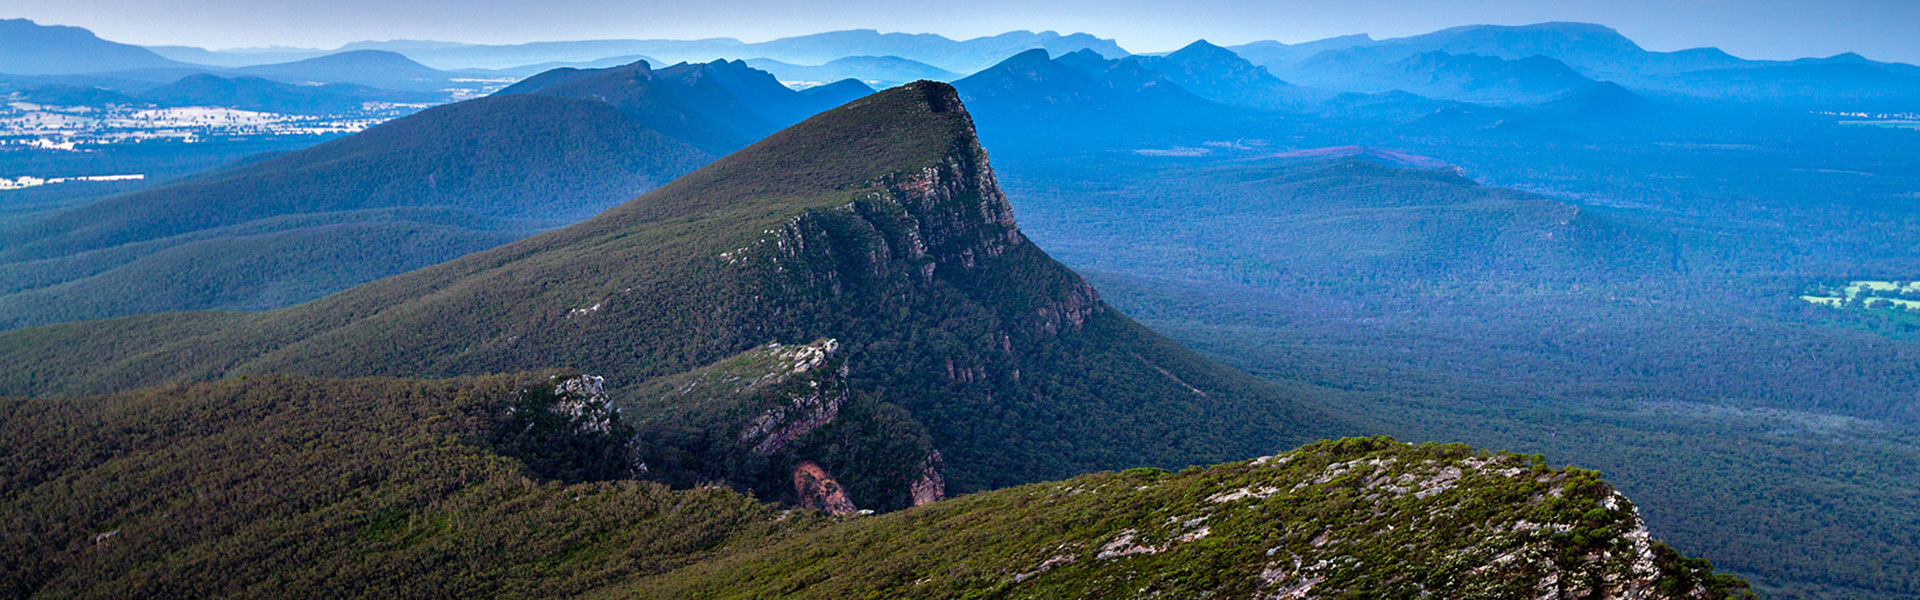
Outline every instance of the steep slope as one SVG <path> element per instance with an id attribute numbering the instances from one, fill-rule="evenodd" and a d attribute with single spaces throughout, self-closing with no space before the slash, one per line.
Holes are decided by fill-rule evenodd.
<path id="1" fill-rule="evenodd" d="M 621 443 L 630 411 L 611 411 L 591 376 L 544 373 L 447 380 L 260 378 L 159 388 L 81 399 L 9 399 L 0 403 L 0 505 L 0 589 L 15 597 L 274 596 L 291 589 L 323 597 L 441 597 L 540 598 L 586 594 L 625 597 L 964 597 L 990 591 L 1001 597 L 1269 596 L 1283 591 L 1456 598 L 1716 599 L 1739 592 L 1741 585 L 1649 538 L 1633 505 L 1587 470 L 1546 468 L 1536 457 L 1475 453 L 1462 446 L 1409 446 L 1381 438 L 1322 442 L 1287 454 L 1178 473 L 1141 468 L 964 497 L 879 517 L 832 519 L 813 511 L 786 511 L 719 487 L 676 489 L 622 478 Z"/>
<path id="2" fill-rule="evenodd" d="M 618 402 L 636 401 L 630 386 L 715 361 L 764 343 L 836 339 L 850 351 L 850 385 L 898 406 L 927 433 L 945 460 L 948 490 L 983 489 L 1095 469 L 1138 464 L 1187 464 L 1267 450 L 1347 430 L 1341 421 L 1288 397 L 1287 393 L 1187 352 L 1103 305 L 1092 288 L 1021 235 L 954 89 L 941 83 L 920 83 L 876 94 L 820 115 L 585 222 L 288 309 L 256 314 L 176 314 L 34 328 L 0 336 L 0 359 L 23 365 L 0 380 L 6 392 L 40 394 L 128 388 L 152 382 L 269 373 L 322 375 L 450 375 L 567 366 L 606 376 Z"/>
<path id="3" fill-rule="evenodd" d="M 7 242 L 0 251 L 0 327 L 191 308 L 271 308 L 306 300 L 366 281 L 431 264 L 586 217 L 628 196 L 657 186 L 710 160 L 711 156 L 646 127 L 604 103 L 561 98 L 516 96 L 483 99 L 430 109 L 333 142 L 139 192 L 110 198 L 6 228 L 0 235 Z"/>
<path id="4" fill-rule="evenodd" d="M 26 19 L 0 19 L 0 73 L 19 75 L 61 75 L 157 68 L 176 68 L 193 66 L 165 58 L 145 48 L 100 39 L 90 31 L 77 27 L 41 25 Z"/>

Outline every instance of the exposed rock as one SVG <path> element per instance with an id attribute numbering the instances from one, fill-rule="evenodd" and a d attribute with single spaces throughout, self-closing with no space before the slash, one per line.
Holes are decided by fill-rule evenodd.
<path id="1" fill-rule="evenodd" d="M 1081 329 L 1089 317 L 1104 307 L 1095 289 L 1082 281 L 1071 287 L 1065 297 L 1037 309 L 1038 326 L 1040 330 L 1050 334 L 1056 334 L 1062 331 Z"/>
<path id="2" fill-rule="evenodd" d="M 819 378 L 808 382 L 811 391 L 793 396 L 786 404 L 769 409 L 756 417 L 737 436 L 742 443 L 752 444 L 753 453 L 771 455 L 785 450 L 793 440 L 833 421 L 848 398 L 849 393 L 845 381 L 848 367 L 842 361 L 824 384 Z M 772 358 L 779 362 L 772 371 L 747 385 L 751 387 L 783 382 L 793 377 L 812 375 L 840 351 L 837 340 L 829 339 L 815 344 L 783 347 L 775 343 L 769 346 Z"/>
<path id="3" fill-rule="evenodd" d="M 940 469 L 943 465 L 943 458 L 936 449 L 919 466 L 920 476 L 910 484 L 909 489 L 912 506 L 920 506 L 945 498 L 945 481 Z"/>
<path id="4" fill-rule="evenodd" d="M 618 412 L 604 392 L 604 377 L 579 375 L 556 380 L 553 389 L 555 400 L 548 410 L 567 418 L 578 433 L 609 433 L 618 419 Z"/>
<path id="5" fill-rule="evenodd" d="M 847 515 L 856 513 L 860 510 L 850 501 L 843 486 L 821 467 L 811 462 L 801 462 L 793 471 L 793 482 L 797 500 L 796 504 L 802 508 L 817 510 L 835 515 Z"/>

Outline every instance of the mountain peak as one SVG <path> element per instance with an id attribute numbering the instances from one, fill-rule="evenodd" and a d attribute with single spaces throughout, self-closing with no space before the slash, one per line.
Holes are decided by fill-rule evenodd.
<path id="1" fill-rule="evenodd" d="M 89 30 L 78 27 L 55 25 L 42 25 L 31 20 L 21 19 L 0 19 L 0 73 L 19 75 L 63 75 L 165 67 L 188 67 L 192 65 L 167 59 L 146 48 L 103 40 Z"/>
<path id="2" fill-rule="evenodd" d="M 995 65 L 997 67 L 1014 67 L 1039 65 L 1051 62 L 1052 58 L 1049 52 L 1042 48 L 1032 48 L 1018 53 L 1006 59 Z"/>
<path id="3" fill-rule="evenodd" d="M 1166 58 L 1177 60 L 1202 60 L 1211 62 L 1225 60 L 1240 61 L 1244 60 L 1237 54 L 1226 48 L 1211 43 L 1203 38 L 1166 55 Z"/>

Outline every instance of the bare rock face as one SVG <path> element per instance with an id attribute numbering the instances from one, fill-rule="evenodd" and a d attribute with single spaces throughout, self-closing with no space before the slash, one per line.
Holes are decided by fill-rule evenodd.
<path id="1" fill-rule="evenodd" d="M 909 486 L 909 490 L 912 506 L 920 506 L 945 498 L 945 481 L 940 469 L 944 460 L 936 449 L 921 463 L 919 476 Z"/>
<path id="2" fill-rule="evenodd" d="M 618 417 L 618 410 L 610 401 L 604 390 L 604 377 L 589 375 L 579 375 L 556 381 L 553 390 L 556 400 L 548 410 L 569 420 L 580 433 L 606 433 L 611 432 Z"/>
<path id="3" fill-rule="evenodd" d="M 848 498 L 845 488 L 827 472 L 815 463 L 809 462 L 800 462 L 793 471 L 793 482 L 797 500 L 796 504 L 802 508 L 817 510 L 835 515 L 847 515 L 860 511 Z"/>

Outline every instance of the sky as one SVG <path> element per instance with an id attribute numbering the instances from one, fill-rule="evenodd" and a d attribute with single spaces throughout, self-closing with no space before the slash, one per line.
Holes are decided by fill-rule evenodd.
<path id="1" fill-rule="evenodd" d="M 1061 0 L 963 0 L 935 3 L 882 0 L 788 1 L 774 0 L 311 0 L 0 0 L 0 17 L 26 17 L 43 23 L 83 26 L 110 40 L 150 45 L 175 44 L 219 48 L 274 45 L 329 48 L 359 40 L 424 39 L 487 43 L 582 39 L 734 37 L 750 41 L 839 29 L 866 28 L 968 38 L 1019 29 L 1085 32 L 1112 39 L 1134 52 L 1169 51 L 1201 37 L 1225 45 L 1270 38 L 1291 43 L 1358 32 L 1383 37 L 1405 36 L 1457 25 L 1581 21 L 1609 25 L 1653 51 L 1715 45 L 1741 57 L 1766 59 L 1825 56 L 1853 50 L 1874 59 L 1920 63 L 1920 0 Z"/>

